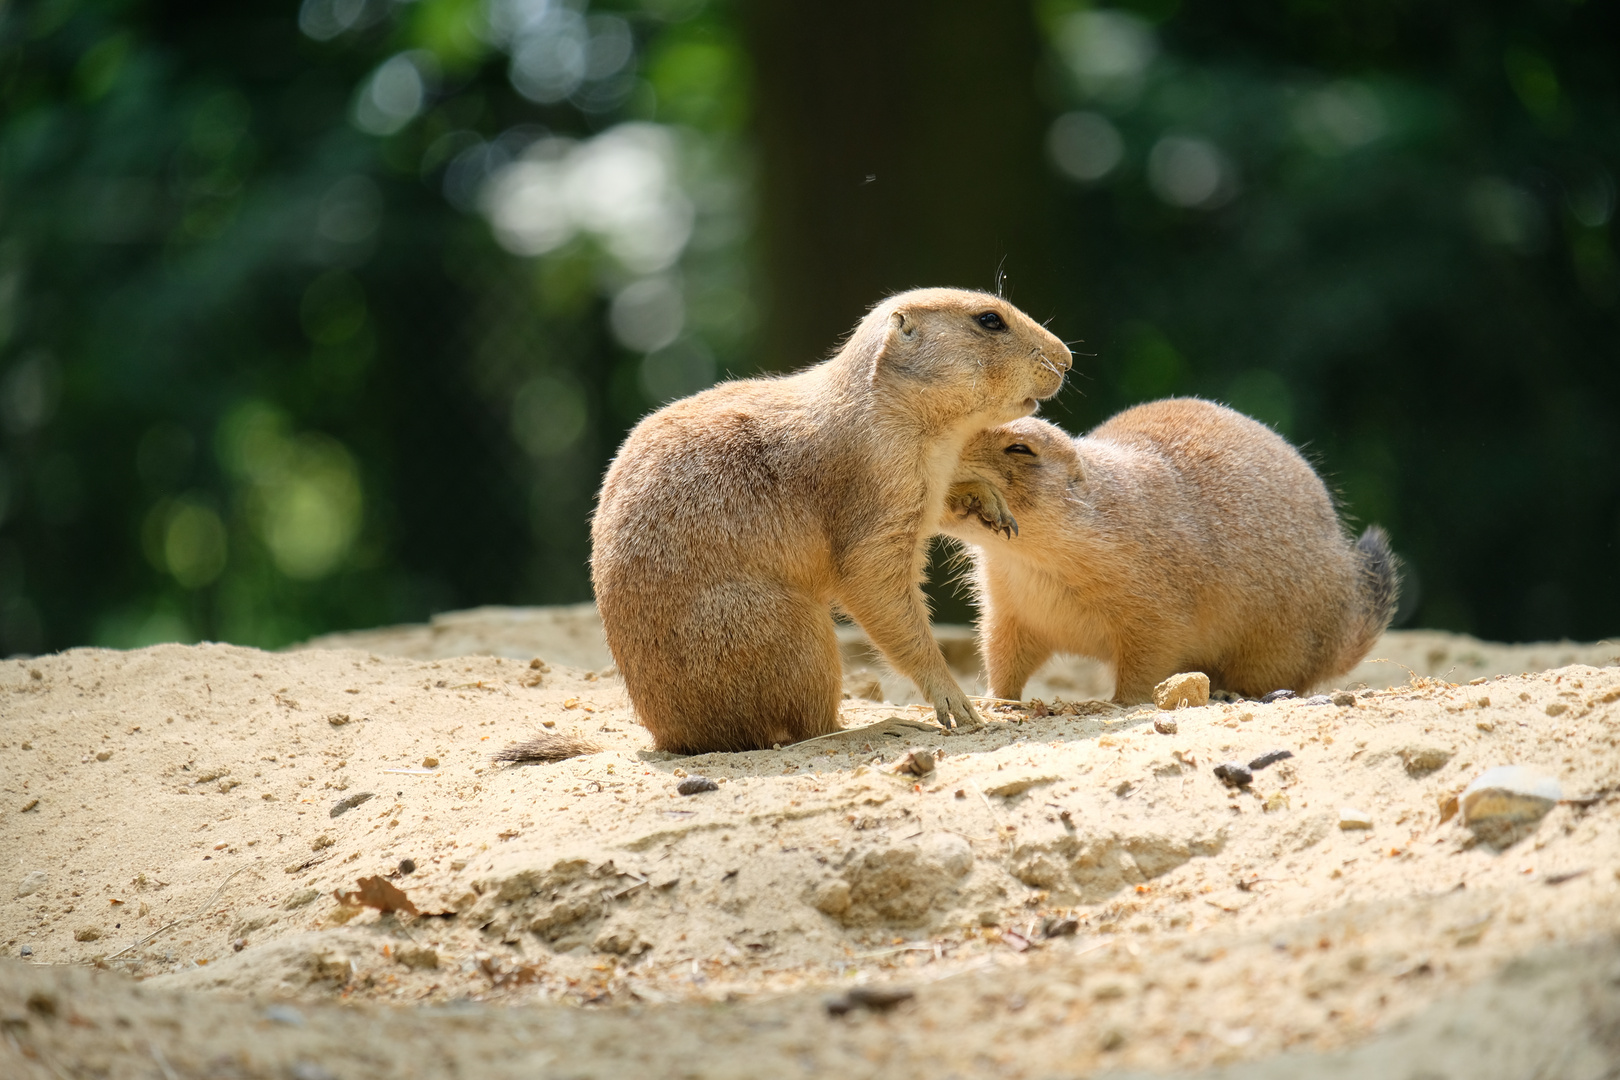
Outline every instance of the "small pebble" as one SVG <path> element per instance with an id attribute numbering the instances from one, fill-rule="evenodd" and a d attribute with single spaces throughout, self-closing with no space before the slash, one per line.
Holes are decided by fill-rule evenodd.
<path id="1" fill-rule="evenodd" d="M 329 724 L 334 727 L 347 725 L 351 722 L 351 718 L 349 714 L 343 714 L 335 713 L 329 715 L 326 719 Z"/>
<path id="2" fill-rule="evenodd" d="M 1331 701 L 1335 706 L 1344 707 L 1354 706 L 1356 703 L 1356 698 L 1353 693 L 1346 691 L 1339 691 L 1331 695 Z"/>
<path id="3" fill-rule="evenodd" d="M 22 945 L 20 948 L 20 957 L 29 957 L 33 955 L 33 948 L 29 945 Z"/>
<path id="4" fill-rule="evenodd" d="M 1567 703 L 1557 702 L 1553 702 L 1545 706 L 1545 714 L 1550 717 L 1556 717 L 1567 711 L 1568 707 Z"/>
<path id="5" fill-rule="evenodd" d="M 31 895 L 45 888 L 48 884 L 49 879 L 47 873 L 41 869 L 30 872 L 23 877 L 17 888 L 16 896 L 20 898 Z"/>
<path id="6" fill-rule="evenodd" d="M 1074 918 L 1057 919 L 1049 917 L 1042 923 L 1042 937 L 1051 938 L 1073 936 L 1077 933 L 1079 926 L 1078 920 Z"/>
<path id="7" fill-rule="evenodd" d="M 439 759 L 432 756 L 427 756 L 422 759 L 422 767 L 431 769 L 439 767 Z"/>
<path id="8" fill-rule="evenodd" d="M 292 1027 L 302 1027 L 306 1021 L 300 1010 L 288 1005 L 276 1004 L 266 1007 L 263 1013 L 264 1018 L 270 1022 Z"/>
<path id="9" fill-rule="evenodd" d="M 859 1008 L 874 1012 L 886 1012 L 915 997 L 915 992 L 907 988 L 895 987 L 866 987 L 852 987 L 840 997 L 827 1000 L 825 1006 L 829 1015 L 842 1016 Z"/>
<path id="10" fill-rule="evenodd" d="M 924 749 L 915 749 L 907 752 L 895 765 L 896 771 L 919 776 L 923 776 L 934 771 L 936 766 L 934 754 Z"/>
<path id="11" fill-rule="evenodd" d="M 1269 703 L 1296 698 L 1297 696 L 1294 691 L 1287 689 L 1279 689 L 1270 692 L 1262 696 L 1260 700 L 1263 703 Z"/>
<path id="12" fill-rule="evenodd" d="M 1353 807 L 1341 807 L 1339 811 L 1338 824 L 1339 829 L 1347 831 L 1371 829 L 1374 825 L 1370 815 L 1363 811 Z"/>
<path id="13" fill-rule="evenodd" d="M 719 790 L 716 782 L 702 776 L 690 776 L 678 783 L 677 791 L 680 795 L 689 796 L 705 792 Z"/>
<path id="14" fill-rule="evenodd" d="M 1178 723 L 1176 720 L 1164 718 L 1154 720 L 1154 728 L 1157 733 L 1164 735 L 1173 735 L 1178 733 Z"/>
<path id="15" fill-rule="evenodd" d="M 1240 788 L 1249 786 L 1252 782 L 1253 778 L 1251 770 L 1243 764 L 1238 762 L 1227 762 L 1215 767 L 1214 774 L 1228 786 Z"/>
<path id="16" fill-rule="evenodd" d="M 1400 747 L 1396 752 L 1403 762 L 1406 772 L 1415 779 L 1438 770 L 1448 762 L 1453 755 L 1452 751 L 1445 747 L 1421 743 L 1412 743 Z"/>
<path id="17" fill-rule="evenodd" d="M 246 938 L 238 938 L 233 941 L 232 944 L 233 951 L 238 952 L 242 951 L 246 947 L 247 943 Z"/>
<path id="18" fill-rule="evenodd" d="M 1334 700 L 1330 696 L 1318 694 L 1320 695 L 1313 695 L 1305 699 L 1304 704 L 1310 706 L 1329 706 L 1335 704 Z"/>
<path id="19" fill-rule="evenodd" d="M 399 872 L 403 875 L 408 875 L 412 873 L 416 870 L 417 866 L 413 859 L 409 858 L 403 858 L 398 865 Z"/>
<path id="20" fill-rule="evenodd" d="M 112 756 L 112 750 L 102 750 L 95 755 L 95 759 L 99 762 L 109 761 Z"/>
<path id="21" fill-rule="evenodd" d="M 1278 762 L 1295 756 L 1292 751 L 1284 749 L 1277 749 L 1265 753 L 1251 760 L 1248 764 L 1248 768 L 1252 771 L 1260 771 Z"/>

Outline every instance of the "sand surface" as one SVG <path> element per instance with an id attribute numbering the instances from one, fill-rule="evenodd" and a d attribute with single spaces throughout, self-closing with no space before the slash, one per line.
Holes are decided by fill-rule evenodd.
<path id="1" fill-rule="evenodd" d="M 172 1077 L 1061 1076 L 1093 1075 L 1603 1077 L 1620 1058 L 1620 645 L 1503 646 L 1426 631 L 1388 634 L 1335 703 L 1218 704 L 1168 713 L 1106 706 L 1107 674 L 1084 662 L 1053 662 L 1029 691 L 1039 702 L 999 709 L 983 731 L 947 737 L 847 630 L 845 733 L 776 751 L 677 758 L 650 751 L 586 607 L 459 612 L 428 625 L 337 636 L 282 654 L 218 645 L 86 650 L 0 665 L 0 1076 Z M 1487 767 L 1522 764 L 1559 781 L 1563 797 L 1527 835 L 1498 851 L 1441 808 Z M 501 765 L 494 752 L 539 734 L 582 743 L 583 755 L 550 764 Z M 885 987 L 913 993 L 891 1010 L 829 1015 L 827 1000 Z M 1289 750 L 1241 790 L 1216 779 L 1214 765 Z M 949 659 L 966 673 L 974 661 L 965 631 L 940 628 Z M 894 769 L 915 749 L 938 759 L 922 776 Z M 678 782 L 707 776 L 716 789 L 682 797 Z"/>

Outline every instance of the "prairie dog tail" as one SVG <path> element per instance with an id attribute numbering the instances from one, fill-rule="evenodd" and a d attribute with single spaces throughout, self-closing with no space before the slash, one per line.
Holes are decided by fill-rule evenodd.
<path id="1" fill-rule="evenodd" d="M 1389 625 L 1395 612 L 1399 595 L 1399 562 L 1390 547 L 1387 533 L 1377 525 L 1365 530 L 1355 544 L 1354 552 L 1358 568 L 1357 590 L 1355 606 L 1349 615 L 1346 638 L 1338 665 L 1338 673 L 1347 672 L 1363 659 Z"/>

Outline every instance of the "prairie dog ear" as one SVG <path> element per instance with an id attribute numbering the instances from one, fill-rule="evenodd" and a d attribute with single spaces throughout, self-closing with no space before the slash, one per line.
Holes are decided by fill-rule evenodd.
<path id="1" fill-rule="evenodd" d="M 910 312 L 903 308 L 894 310 L 890 317 L 891 331 L 903 340 L 910 341 L 914 339 L 918 329 L 918 321 Z"/>

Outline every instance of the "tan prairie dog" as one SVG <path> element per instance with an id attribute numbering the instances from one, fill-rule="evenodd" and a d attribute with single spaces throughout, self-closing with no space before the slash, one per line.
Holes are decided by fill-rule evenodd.
<path id="1" fill-rule="evenodd" d="M 834 605 L 855 619 L 895 668 L 915 681 L 945 726 L 979 719 L 931 634 L 928 609 L 919 586 L 927 549 L 963 445 L 977 432 L 1031 413 L 1059 388 L 1072 357 L 1063 342 L 997 295 L 924 288 L 895 296 L 875 306 L 831 359 L 789 376 L 730 381 L 668 406 L 643 419 L 627 438 L 606 474 L 592 528 L 592 578 L 606 636 L 635 708 L 660 750 L 689 753 L 767 748 L 837 731 L 842 669 L 832 615 Z"/>
<path id="2" fill-rule="evenodd" d="M 1097 657 L 1115 668 L 1117 703 L 1146 702 L 1158 682 L 1179 671 L 1207 673 L 1213 687 L 1253 698 L 1280 688 L 1299 692 L 1354 668 L 1391 621 L 1399 588 L 1395 562 L 1383 530 L 1369 527 L 1354 544 L 1344 532 L 1323 482 L 1299 453 L 1271 429 L 1222 405 L 1184 397 L 1129 408 L 1078 439 L 1043 421 L 1023 419 L 977 435 L 964 452 L 942 530 L 973 546 L 974 578 L 982 610 L 981 643 L 993 694 L 1016 700 L 1033 672 L 1055 652 Z"/>

